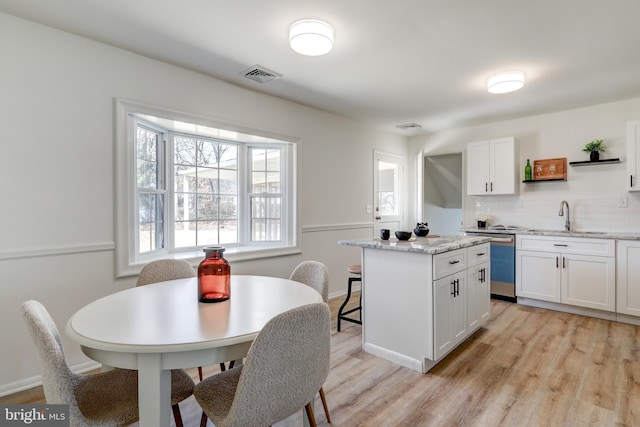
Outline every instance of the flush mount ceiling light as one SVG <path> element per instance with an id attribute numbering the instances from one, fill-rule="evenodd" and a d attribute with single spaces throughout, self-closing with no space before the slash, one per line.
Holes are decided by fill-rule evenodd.
<path id="1" fill-rule="evenodd" d="M 508 71 L 493 75 L 487 79 L 487 92 L 501 94 L 516 91 L 524 86 L 525 77 L 524 72 L 518 71 Z"/>
<path id="2" fill-rule="evenodd" d="M 311 19 L 306 19 L 293 23 L 289 30 L 289 40 L 291 48 L 298 53 L 309 56 L 319 56 L 328 53 L 333 47 L 333 42 L 334 30 L 330 25 L 322 21 Z"/>

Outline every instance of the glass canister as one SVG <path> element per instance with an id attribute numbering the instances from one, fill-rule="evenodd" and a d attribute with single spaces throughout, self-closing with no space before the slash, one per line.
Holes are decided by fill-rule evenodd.
<path id="1" fill-rule="evenodd" d="M 198 298 L 200 302 L 209 303 L 224 301 L 230 299 L 230 277 L 231 273 L 229 263 L 224 259 L 223 255 L 225 248 L 221 246 L 213 246 L 202 249 L 205 253 L 205 259 L 198 265 Z"/>

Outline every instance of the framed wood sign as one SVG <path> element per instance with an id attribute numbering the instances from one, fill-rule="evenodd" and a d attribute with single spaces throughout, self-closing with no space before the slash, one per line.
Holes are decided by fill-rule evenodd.
<path id="1" fill-rule="evenodd" d="M 567 157 L 563 158 L 556 158 L 550 159 L 534 160 L 533 165 L 533 180 L 541 180 L 562 179 L 566 180 L 567 174 Z"/>

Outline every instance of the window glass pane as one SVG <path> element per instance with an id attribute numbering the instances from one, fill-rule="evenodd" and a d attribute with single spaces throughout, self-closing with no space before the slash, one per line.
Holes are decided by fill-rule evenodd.
<path id="1" fill-rule="evenodd" d="M 251 198 L 251 212 L 252 216 L 251 227 L 251 231 L 252 241 L 277 241 L 281 239 L 281 198 L 277 197 L 258 197 L 256 196 Z"/>
<path id="2" fill-rule="evenodd" d="M 267 172 L 266 177 L 267 183 L 266 187 L 266 191 L 270 193 L 278 193 L 281 191 L 280 184 L 280 172 Z"/>
<path id="3" fill-rule="evenodd" d="M 174 224 L 174 231 L 175 247 L 178 248 L 196 247 L 196 227 L 195 222 L 187 221 L 175 221 Z"/>
<path id="4" fill-rule="evenodd" d="M 281 217 L 281 199 L 279 198 L 269 198 L 268 201 L 268 218 L 279 220 Z"/>
<path id="5" fill-rule="evenodd" d="M 196 192 L 197 186 L 196 169 L 190 166 L 180 165 L 175 165 L 174 184 L 174 191 L 179 192 Z"/>
<path id="6" fill-rule="evenodd" d="M 220 229 L 219 236 L 220 234 L 220 239 L 219 243 L 224 244 L 238 243 L 237 221 L 233 220 L 225 220 L 220 222 Z"/>
<path id="7" fill-rule="evenodd" d="M 198 194 L 196 198 L 197 207 L 196 211 L 196 215 L 194 219 L 201 221 L 208 220 L 214 220 L 218 219 L 218 201 L 219 197 L 214 195 L 208 194 Z"/>
<path id="8" fill-rule="evenodd" d="M 174 139 L 174 163 L 177 165 L 187 165 L 192 166 L 196 164 L 196 141 L 194 138 L 190 138 L 182 136 L 176 136 Z"/>
<path id="9" fill-rule="evenodd" d="M 396 202 L 397 194 L 397 188 L 399 181 L 398 166 L 397 164 L 380 161 L 378 163 L 379 184 L 378 203 L 381 215 L 394 215 L 398 213 L 398 207 Z"/>
<path id="10" fill-rule="evenodd" d="M 139 210 L 138 214 L 139 220 L 139 237 L 140 235 L 139 247 L 141 253 L 162 249 L 164 245 L 164 196 L 160 194 L 148 194 L 142 193 L 139 197 Z"/>
<path id="11" fill-rule="evenodd" d="M 137 127 L 137 142 L 136 146 L 137 152 L 137 184 L 138 188 L 147 188 L 154 189 L 158 188 L 159 184 L 158 154 L 159 146 L 160 134 L 142 127 Z"/>
<path id="12" fill-rule="evenodd" d="M 196 244 L 199 246 L 219 244 L 219 225 L 218 221 L 198 221 L 197 226 L 197 240 Z"/>

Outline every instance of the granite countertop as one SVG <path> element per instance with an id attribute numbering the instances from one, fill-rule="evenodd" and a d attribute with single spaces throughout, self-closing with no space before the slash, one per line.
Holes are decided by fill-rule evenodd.
<path id="1" fill-rule="evenodd" d="M 582 231 L 578 230 L 567 231 L 561 230 L 530 229 L 526 228 L 514 228 L 502 230 L 488 229 L 481 229 L 474 227 L 462 228 L 461 231 L 467 233 L 507 234 L 524 235 L 554 236 L 559 237 L 592 238 L 618 240 L 640 240 L 640 233 L 636 232 L 627 232 L 623 231 L 611 232 Z"/>
<path id="2" fill-rule="evenodd" d="M 438 254 L 466 247 L 478 245 L 490 241 L 490 237 L 483 237 L 461 236 L 452 235 L 450 236 L 428 237 L 413 237 L 407 241 L 401 241 L 392 237 L 387 241 L 383 241 L 379 239 L 344 240 L 337 243 L 345 246 L 356 246 L 366 248 L 430 254 Z"/>

